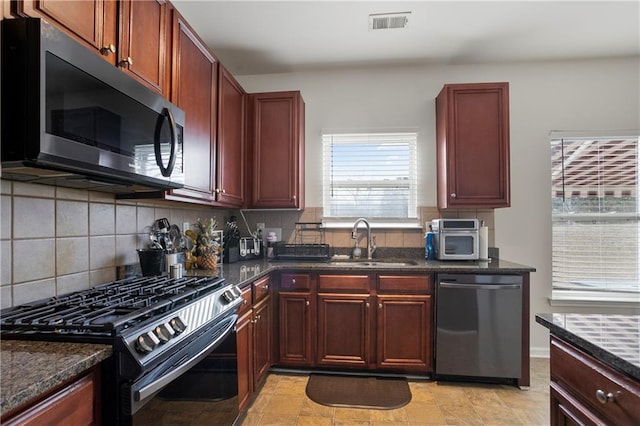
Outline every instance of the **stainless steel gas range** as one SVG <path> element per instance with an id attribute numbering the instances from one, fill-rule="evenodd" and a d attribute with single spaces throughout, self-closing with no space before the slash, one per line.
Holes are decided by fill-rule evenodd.
<path id="1" fill-rule="evenodd" d="M 176 279 L 165 276 L 156 276 L 116 281 L 86 290 L 41 300 L 0 311 L 0 329 L 2 339 L 40 340 L 99 343 L 112 345 L 115 354 L 102 364 L 102 389 L 103 401 L 103 424 L 132 425 L 134 414 L 164 388 L 197 364 L 215 349 L 233 332 L 237 316 L 237 309 L 243 301 L 239 287 L 226 284 L 223 278 L 187 277 Z"/>

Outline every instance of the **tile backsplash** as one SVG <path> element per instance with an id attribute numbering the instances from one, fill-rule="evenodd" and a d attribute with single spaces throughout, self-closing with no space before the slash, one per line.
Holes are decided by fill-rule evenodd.
<path id="1" fill-rule="evenodd" d="M 87 288 L 114 280 L 116 276 L 116 266 L 138 263 L 136 249 L 148 245 L 149 239 L 148 229 L 156 219 L 165 217 L 182 228 L 184 222 L 194 223 L 199 218 L 216 217 L 219 223 L 224 223 L 227 211 L 177 203 L 128 200 L 118 200 L 111 194 L 1 180 L 0 202 L 1 223 L 0 228 L 0 307 L 7 307 Z"/>
<path id="2" fill-rule="evenodd" d="M 112 194 L 0 180 L 0 260 L 0 309 L 91 287 L 116 279 L 116 267 L 138 263 L 136 250 L 149 244 L 149 228 L 157 218 L 165 218 L 182 229 L 183 222 L 195 223 L 198 218 L 216 217 L 220 230 L 231 215 L 236 215 L 242 236 L 250 234 L 240 212 L 181 203 L 143 200 L 116 200 Z M 257 223 L 265 223 L 266 228 L 282 228 L 282 239 L 291 242 L 296 241 L 295 222 L 322 222 L 322 208 L 311 207 L 301 211 L 284 210 L 264 211 L 242 211 L 251 232 L 255 232 Z M 424 228 L 417 227 L 410 229 L 374 229 L 378 248 L 420 248 L 424 246 Z M 439 217 L 476 217 L 486 222 L 489 228 L 489 245 L 494 246 L 494 215 L 492 210 L 467 210 L 439 212 L 436 207 L 420 207 L 419 220 L 423 224 Z M 324 240 L 333 248 L 350 248 L 353 244 L 350 229 L 325 229 Z"/>

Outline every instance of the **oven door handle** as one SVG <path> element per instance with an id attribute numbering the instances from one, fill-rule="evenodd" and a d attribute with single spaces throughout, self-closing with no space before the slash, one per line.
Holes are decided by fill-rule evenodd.
<path id="1" fill-rule="evenodd" d="M 497 290 L 514 289 L 518 289 L 522 288 L 522 284 L 500 284 L 496 285 L 474 284 L 463 284 L 444 282 L 439 282 L 438 286 L 442 288 L 461 289 L 470 289 Z"/>
<path id="2" fill-rule="evenodd" d="M 135 401 L 141 401 L 153 395 L 174 380 L 186 372 L 203 359 L 233 331 L 237 316 L 234 314 L 233 316 L 228 318 L 236 317 L 232 320 L 230 320 L 223 333 L 215 340 L 200 351 L 194 356 L 189 358 L 184 364 L 178 365 L 168 373 L 162 376 L 157 380 L 150 383 L 138 390 L 134 392 L 134 397 Z"/>

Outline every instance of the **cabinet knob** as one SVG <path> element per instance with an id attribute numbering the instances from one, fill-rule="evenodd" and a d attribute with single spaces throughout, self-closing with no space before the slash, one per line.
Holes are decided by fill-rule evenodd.
<path id="1" fill-rule="evenodd" d="M 120 61 L 119 65 L 122 67 L 128 67 L 132 65 L 133 65 L 133 61 L 131 57 L 127 57 L 127 58 Z"/>
<path id="2" fill-rule="evenodd" d="M 368 308 L 370 307 L 370 303 L 368 302 L 367 301 L 365 305 L 367 309 Z"/>
<path id="3" fill-rule="evenodd" d="M 265 292 L 268 292 L 269 290 L 269 285 L 265 285 L 264 288 Z"/>
<path id="4" fill-rule="evenodd" d="M 383 307 L 382 303 L 379 303 L 378 306 L 379 309 L 382 309 Z"/>
<path id="5" fill-rule="evenodd" d="M 216 194 L 218 194 L 222 191 L 218 188 L 216 188 L 215 191 Z"/>
<path id="6" fill-rule="evenodd" d="M 100 53 L 104 56 L 108 56 L 110 53 L 114 53 L 116 52 L 116 48 L 115 45 L 111 44 L 106 46 L 105 46 L 100 49 Z"/>
<path id="7" fill-rule="evenodd" d="M 451 197 L 454 198 L 458 197 L 457 196 L 457 194 L 455 193 L 451 193 Z"/>
<path id="8" fill-rule="evenodd" d="M 311 305 L 310 304 L 309 300 L 306 300 L 305 305 L 307 306 Z"/>
<path id="9" fill-rule="evenodd" d="M 606 404 L 606 403 L 615 401 L 615 396 L 612 392 L 606 393 L 599 389 L 596 392 L 596 397 L 598 401 L 602 404 Z"/>
<path id="10" fill-rule="evenodd" d="M 294 277 L 292 280 L 292 284 L 295 285 L 296 284 L 296 280 Z"/>

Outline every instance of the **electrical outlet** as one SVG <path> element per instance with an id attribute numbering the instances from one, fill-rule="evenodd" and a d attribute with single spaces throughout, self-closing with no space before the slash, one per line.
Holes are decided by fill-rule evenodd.
<path id="1" fill-rule="evenodd" d="M 258 232 L 263 232 L 265 228 L 265 223 L 257 223 L 256 226 Z"/>
<path id="2" fill-rule="evenodd" d="M 183 221 L 182 227 L 183 225 L 182 231 L 183 233 L 187 231 L 186 230 L 190 229 L 190 223 L 186 221 L 184 223 Z"/>

